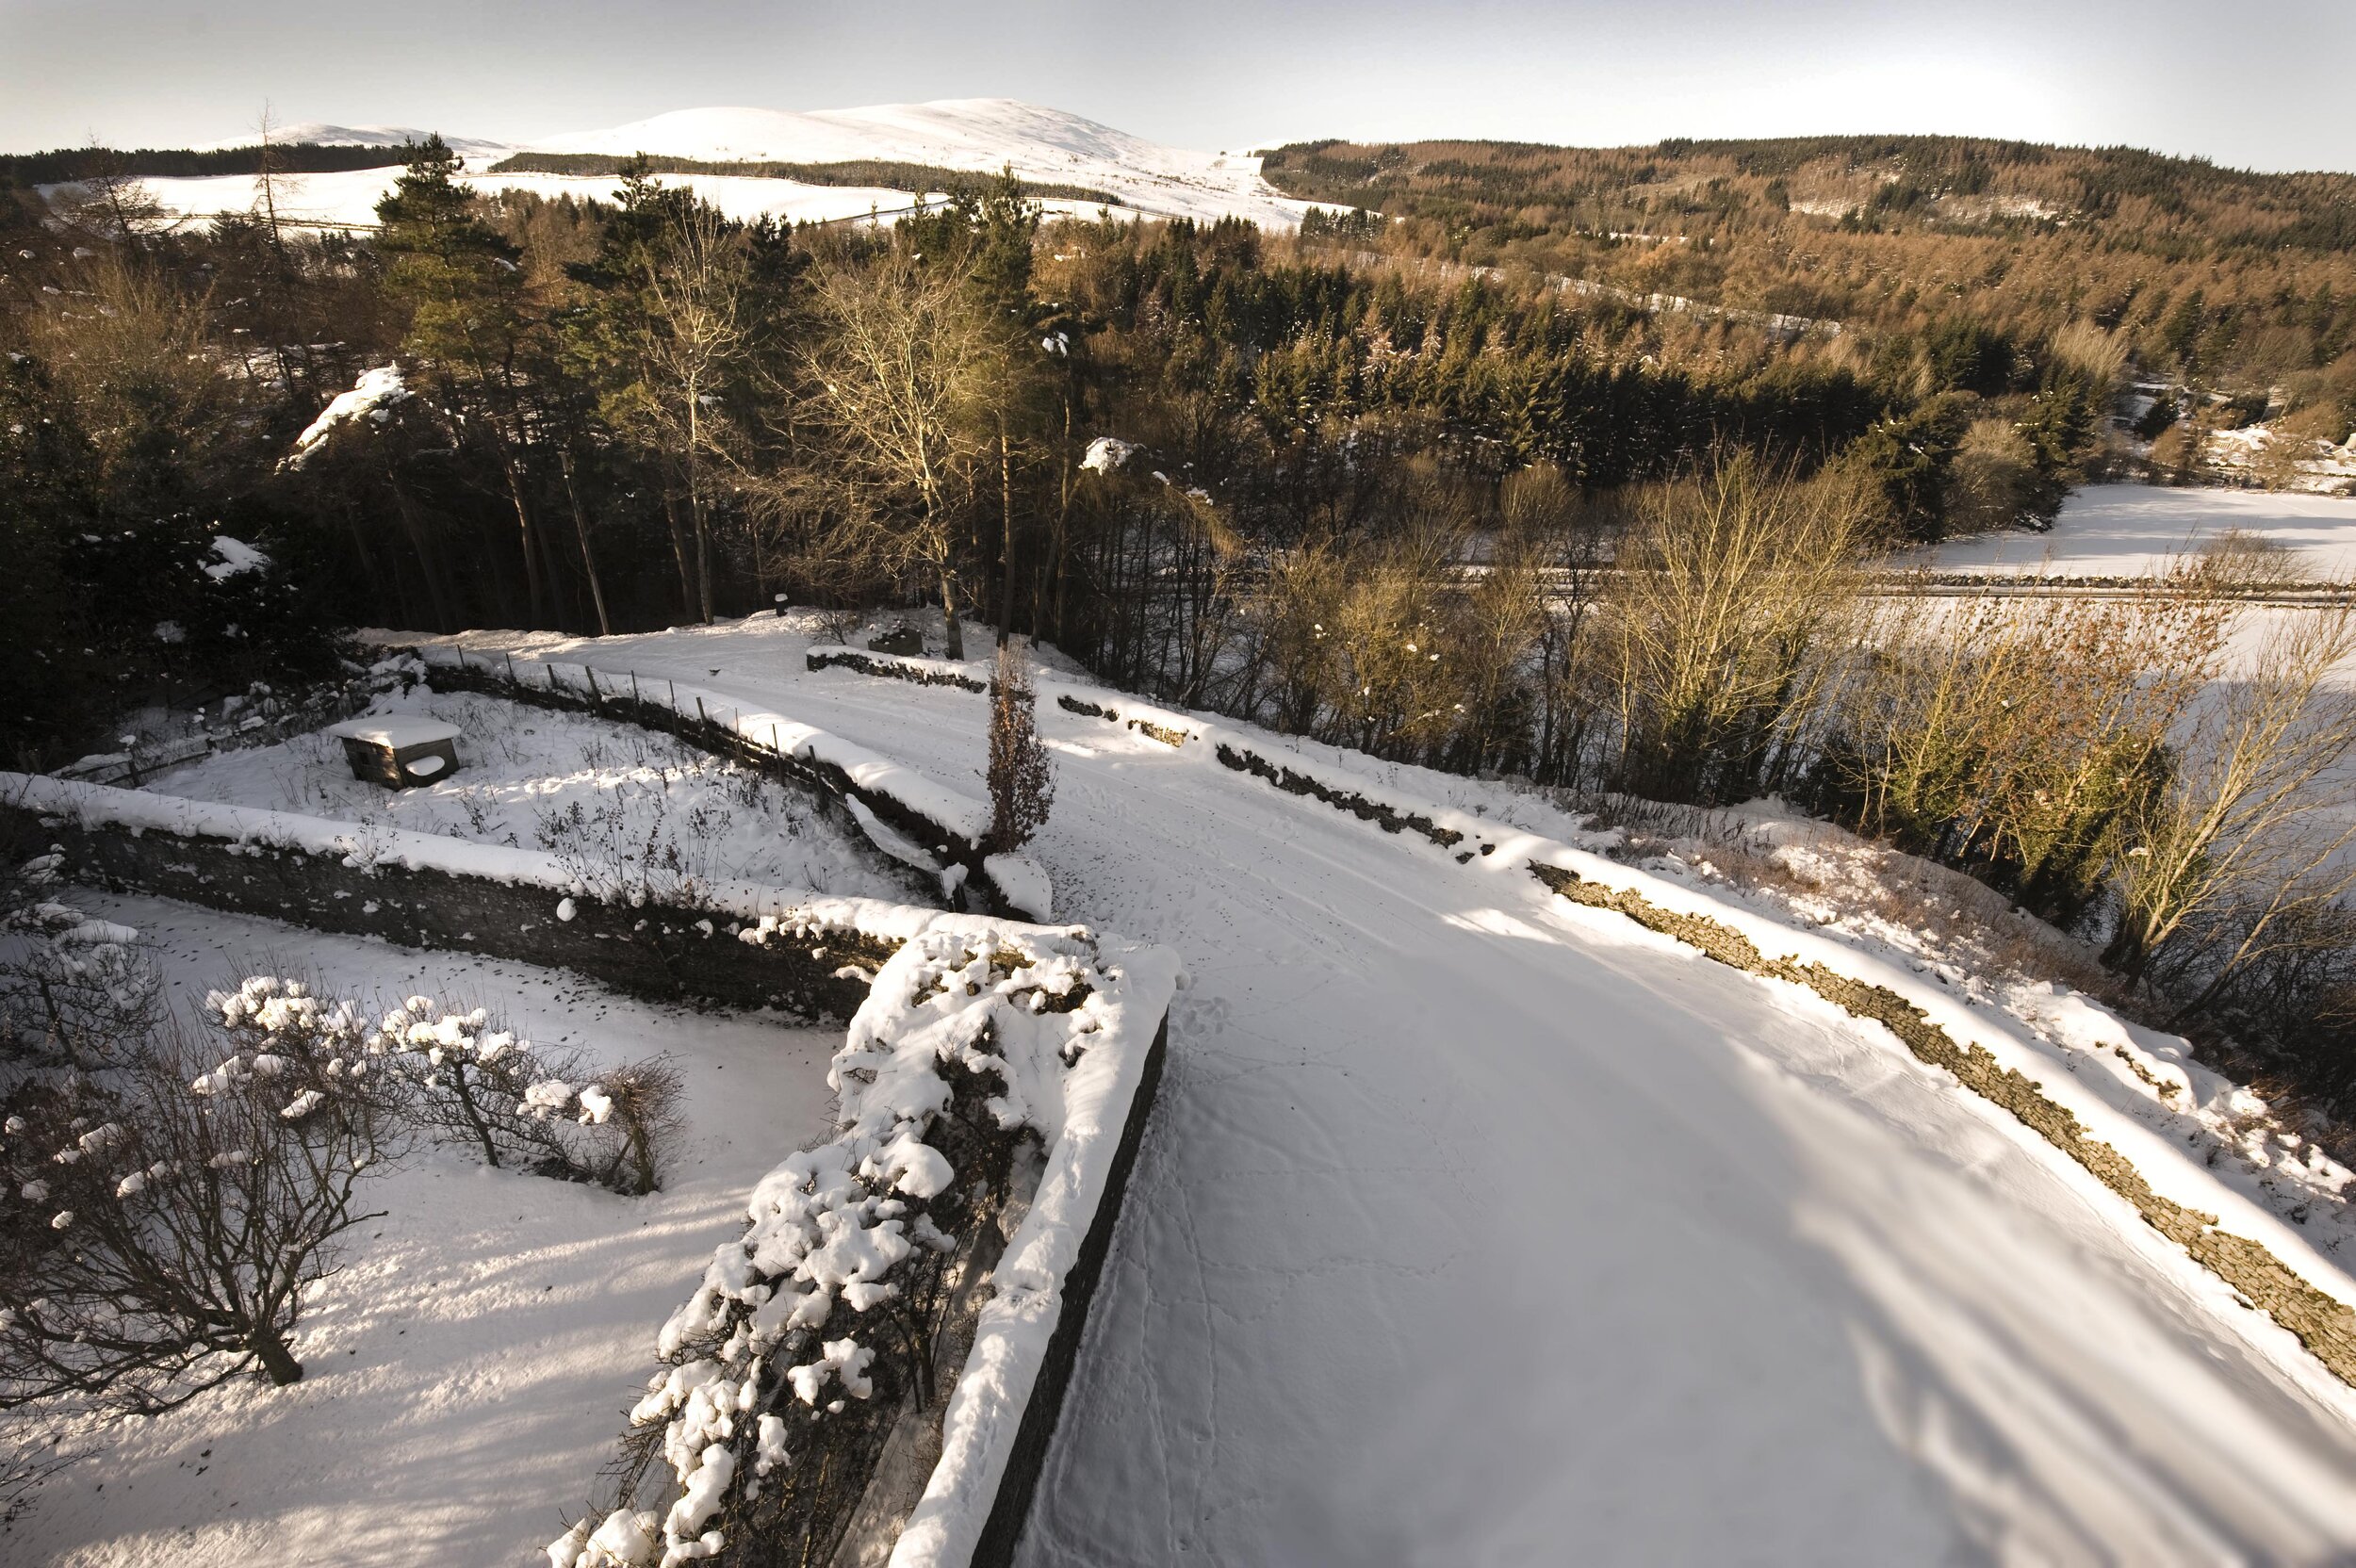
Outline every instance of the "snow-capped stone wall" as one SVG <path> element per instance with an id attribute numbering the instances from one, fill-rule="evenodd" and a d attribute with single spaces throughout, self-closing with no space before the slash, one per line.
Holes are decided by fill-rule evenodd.
<path id="1" fill-rule="evenodd" d="M 537 660 L 521 665 L 437 647 L 402 651 L 400 657 L 416 659 L 436 689 L 469 690 L 565 710 L 585 711 L 678 735 L 695 744 L 799 783 L 823 799 L 841 804 L 871 837 L 905 860 L 932 869 L 946 898 L 967 890 L 986 911 L 1020 919 L 1046 920 L 1053 912 L 1044 871 L 1022 857 L 991 856 L 985 841 L 991 817 L 989 804 L 824 731 L 777 713 L 744 709 L 732 697 L 665 680 L 658 688 L 625 673 Z"/>
<path id="2" fill-rule="evenodd" d="M 719 884 L 692 907 L 586 886 L 552 854 L 44 777 L 0 774 L 0 813 L 35 819 L 43 845 L 62 854 L 62 876 L 88 885 L 137 890 L 339 933 L 378 937 L 408 947 L 471 952 L 576 971 L 636 995 L 785 1008 L 808 1016 L 849 1017 L 864 998 L 869 975 L 935 911 L 781 889 Z"/>

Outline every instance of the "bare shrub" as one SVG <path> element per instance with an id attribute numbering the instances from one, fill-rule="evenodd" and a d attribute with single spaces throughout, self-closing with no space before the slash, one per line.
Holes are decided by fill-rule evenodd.
<path id="1" fill-rule="evenodd" d="M 526 1111 L 559 1134 L 568 1160 L 599 1184 L 628 1196 L 643 1196 L 658 1190 L 669 1151 L 686 1124 L 679 1106 L 684 1084 L 676 1063 L 666 1054 L 608 1070 L 577 1089 L 561 1080 L 544 1080 L 526 1088 Z"/>
<path id="2" fill-rule="evenodd" d="M 376 1162 L 379 1121 L 343 1065 L 360 1056 L 361 1025 L 348 1008 L 323 1006 L 296 988 L 281 988 L 228 1040 L 229 1052 L 169 1026 L 123 1046 L 111 1070 L 48 1073 L 18 1085 L 0 1138 L 0 1169 L 15 1200 L 0 1211 L 0 1410 L 66 1395 L 115 1410 L 161 1411 L 255 1366 L 275 1385 L 303 1377 L 289 1342 L 308 1288 L 338 1268 L 337 1238 L 368 1217 L 353 1201 L 361 1175 Z"/>
<path id="3" fill-rule="evenodd" d="M 2138 803 L 2133 843 L 2118 858 L 2116 874 L 2123 907 L 2104 960 L 2136 979 L 2154 970 L 2196 986 L 2188 1010 L 2214 997 L 2231 973 L 2282 946 L 2295 950 L 2347 935 L 2344 923 L 2323 918 L 2356 882 L 2346 853 L 2356 831 L 2348 814 L 2356 793 L 2345 765 L 2356 743 L 2356 694 L 2331 679 L 2334 668 L 2356 653 L 2356 607 L 2342 603 L 2276 622 L 2249 674 L 2213 692 L 2187 729 L 2168 783 Z"/>
<path id="4" fill-rule="evenodd" d="M 2098 394 L 2099 400 L 2105 400 L 2116 391 L 2125 368 L 2128 347 L 2123 335 L 2103 329 L 2092 321 L 2078 318 L 2055 331 L 2049 347 L 2053 359 L 2078 373 Z"/>
<path id="5" fill-rule="evenodd" d="M 1810 713 L 1824 663 L 1813 655 L 1850 634 L 1859 606 L 1857 563 L 1873 515 L 1866 491 L 1836 473 L 1805 482 L 1765 468 L 1749 452 L 1722 455 L 1700 477 L 1649 488 L 1641 496 L 1609 595 L 1603 629 L 1619 713 L 1620 749 L 1613 783 L 1621 789 L 1662 799 L 1709 802 L 1744 799 L 1773 783 L 1778 753 L 1790 751 L 1791 723 Z"/>
<path id="6" fill-rule="evenodd" d="M 1948 531 L 1952 535 L 1986 532 L 2016 527 L 2028 514 L 2037 478 L 2035 448 L 2014 420 L 1989 416 L 1974 419 L 1967 429 L 1954 461 L 1947 501 Z"/>
<path id="7" fill-rule="evenodd" d="M 2225 593 L 2260 594 L 2307 588 L 2315 585 L 2298 553 L 2278 539 L 2238 529 L 2227 529 L 2203 542 L 2185 570 L 2191 582 Z"/>
<path id="8" fill-rule="evenodd" d="M 1054 794 L 1051 759 L 1036 729 L 1036 695 L 1027 658 L 1010 643 L 999 647 L 990 691 L 992 709 L 987 779 L 992 806 L 990 846 L 998 853 L 1011 852 L 1029 841 L 1047 821 Z"/>
<path id="9" fill-rule="evenodd" d="M 412 996 L 384 1015 L 368 1044 L 409 1089 L 402 1114 L 435 1142 L 467 1148 L 493 1168 L 522 1168 L 566 1176 L 582 1174 L 539 1108 L 529 1099 L 535 1085 L 580 1076 L 569 1059 L 551 1060 L 512 1032 L 494 1028 L 485 1008 L 456 1012 L 426 996 Z"/>

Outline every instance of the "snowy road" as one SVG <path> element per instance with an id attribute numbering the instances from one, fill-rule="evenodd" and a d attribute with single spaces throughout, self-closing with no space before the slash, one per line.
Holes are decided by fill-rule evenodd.
<path id="1" fill-rule="evenodd" d="M 1744 978 L 1618 919 L 1553 902 L 1517 867 L 1449 859 L 1122 730 L 1047 709 L 1059 795 L 1038 853 L 1055 877 L 1058 916 L 1171 943 L 1194 979 L 1172 1018 L 1170 1064 L 1023 1548 L 1027 1564 L 2104 1561 L 2344 1561 L 2356 1547 L 2356 1396 L 2072 1165 L 1890 1039 L 1799 992 Z M 985 710 L 972 695 L 800 667 L 799 643 L 754 624 L 541 650 L 741 694 L 975 792 Z"/>

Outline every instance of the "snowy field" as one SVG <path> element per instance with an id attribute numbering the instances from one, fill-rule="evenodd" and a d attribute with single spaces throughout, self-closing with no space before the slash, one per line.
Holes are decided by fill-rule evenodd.
<path id="1" fill-rule="evenodd" d="M 2088 578 L 2119 578 L 2148 575 L 2231 530 L 2274 541 L 2315 578 L 2356 574 L 2356 498 L 2224 489 L 2111 484 L 2087 487 L 2070 496 L 2053 529 L 2048 533 L 2010 532 L 1969 537 L 1901 554 L 1894 564 L 1940 572 L 2007 573 Z"/>
<path id="2" fill-rule="evenodd" d="M 319 1286 L 294 1341 L 306 1378 L 285 1391 L 238 1381 L 165 1415 L 65 1440 L 90 1455 L 41 1486 L 25 1516 L 0 1533 L 0 1561 L 111 1568 L 250 1568 L 254 1565 L 525 1565 L 561 1527 L 559 1502 L 582 1500 L 643 1385 L 655 1331 L 720 1243 L 737 1234 L 750 1184 L 786 1154 L 832 1130 L 826 1068 L 842 1032 L 635 1002 L 563 972 L 455 954 L 426 954 L 155 900 L 74 893 L 74 901 L 103 918 L 139 927 L 183 1004 L 248 972 L 304 977 L 322 993 L 387 1008 L 413 992 L 490 1008 L 523 1037 L 613 1063 L 669 1052 L 683 1070 L 687 1135 L 659 1193 L 642 1200 L 483 1166 L 460 1154 L 426 1150 L 362 1192 L 385 1217 L 354 1233 L 346 1271 Z"/>
<path id="3" fill-rule="evenodd" d="M 1054 874 L 1060 914 L 1178 947 L 1193 979 L 1172 1016 L 1170 1066 L 1021 1557 L 1034 1568 L 1099 1563 L 1564 1560 L 1776 1562 L 2338 1560 L 2356 1551 L 2356 1395 L 2071 1163 L 1891 1040 L 1802 992 L 1748 979 L 1618 919 L 1552 900 L 1504 853 L 1467 863 L 1120 728 L 1046 706 L 1040 717 L 1060 768 L 1055 813 L 1034 850 Z M 2332 1172 L 2227 1143 L 2197 1117 L 2162 1113 L 2116 1053 L 2122 1028 L 2065 993 L 2025 999 L 1958 991 L 2022 1065 L 2165 1190 L 2221 1215 L 2331 1293 L 2352 1298 Z M 801 667 L 799 623 L 767 618 L 605 641 L 472 633 L 468 644 L 688 679 L 814 724 L 962 789 L 981 776 L 985 704 L 969 694 Z M 1485 785 L 1338 759 L 1374 779 L 1560 835 L 1551 808 Z M 2156 1075 L 2179 1047 L 2137 1033 L 2127 1040 Z M 2196 1099 L 2236 1112 L 2229 1088 L 2200 1081 Z M 1336 754 L 1264 735 L 1268 753 Z"/>
<path id="4" fill-rule="evenodd" d="M 460 770 L 427 786 L 395 791 L 352 777 L 340 743 L 323 734 L 302 735 L 274 745 L 215 754 L 146 781 L 157 793 L 295 812 L 555 853 L 597 872 L 585 880 L 679 892 L 721 879 L 904 902 L 908 889 L 882 871 L 874 848 L 848 841 L 796 792 L 658 732 L 468 693 L 436 694 L 421 689 L 376 698 L 368 714 L 437 719 L 459 727 Z"/>

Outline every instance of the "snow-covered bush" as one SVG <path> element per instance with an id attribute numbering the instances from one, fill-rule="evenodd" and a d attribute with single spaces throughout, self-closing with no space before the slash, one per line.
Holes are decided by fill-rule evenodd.
<path id="1" fill-rule="evenodd" d="M 24 1063 L 66 1063 L 91 1069 L 112 1060 L 121 1042 L 145 1035 L 158 1017 L 159 982 L 154 969 L 137 950 L 138 932 L 118 923 L 96 920 L 56 896 L 63 856 L 44 849 L 0 876 L 0 1058 Z"/>
<path id="2" fill-rule="evenodd" d="M 429 997 L 413 996 L 384 1015 L 368 1044 L 407 1088 L 401 1112 L 433 1139 L 476 1152 L 490 1166 L 598 1183 L 617 1192 L 639 1196 L 656 1189 L 668 1142 L 680 1129 L 679 1074 L 664 1056 L 595 1072 L 571 1054 L 550 1054 L 510 1031 L 494 1028 L 486 1008 L 455 1011 Z"/>
<path id="3" fill-rule="evenodd" d="M 942 1394 L 932 1360 L 945 1322 L 993 1255 L 985 1241 L 1009 1233 L 1023 1151 L 1051 1143 L 1061 1128 L 1061 1074 L 1085 1054 L 1103 1020 L 1090 1004 L 1099 982 L 1080 937 L 982 927 L 925 931 L 883 966 L 829 1072 L 842 1100 L 842 1130 L 832 1141 L 794 1154 L 756 1185 L 744 1235 L 720 1247 L 699 1287 L 658 1334 L 659 1367 L 632 1413 L 615 1495 L 548 1547 L 553 1568 L 665 1568 L 723 1554 L 734 1564 L 831 1561 L 884 1444 L 904 1411 L 934 1409 Z M 646 1477 L 659 1459 L 668 1478 Z"/>
<path id="4" fill-rule="evenodd" d="M 524 1095 L 527 1111 L 560 1131 L 568 1159 L 608 1189 L 637 1197 L 658 1189 L 662 1167 L 670 1144 L 684 1128 L 679 1105 L 683 1090 L 681 1075 L 666 1054 L 607 1070 L 577 1089 L 564 1080 L 544 1080 L 530 1086 Z"/>
<path id="5" fill-rule="evenodd" d="M 310 1285 L 337 1267 L 337 1237 L 366 1217 L 353 1201 L 361 1175 L 376 1162 L 382 1119 L 368 1092 L 361 1021 L 349 1004 L 323 1006 L 295 984 L 260 979 L 209 1000 L 213 1027 L 200 1034 L 165 1026 L 118 1043 L 107 1067 L 30 1071 L 12 1084 L 0 1130 L 0 1410 L 63 1395 L 134 1412 L 166 1408 L 257 1364 L 273 1384 L 302 1377 L 289 1339 Z"/>

